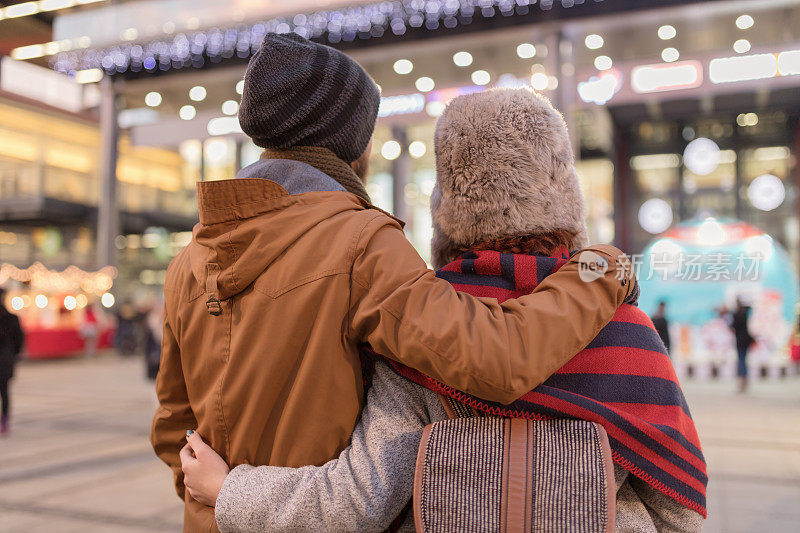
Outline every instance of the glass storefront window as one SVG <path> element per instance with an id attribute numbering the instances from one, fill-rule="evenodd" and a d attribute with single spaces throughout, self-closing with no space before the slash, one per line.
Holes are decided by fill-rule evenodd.
<path id="1" fill-rule="evenodd" d="M 576 168 L 585 202 L 585 209 L 588 237 L 589 243 L 611 243 L 614 239 L 614 217 L 613 194 L 614 166 L 608 159 L 587 159 L 576 162 Z"/>
<path id="2" fill-rule="evenodd" d="M 234 139 L 222 137 L 214 137 L 207 139 L 203 142 L 204 172 L 203 180 L 213 180 L 230 179 L 236 174 L 236 143 Z"/>

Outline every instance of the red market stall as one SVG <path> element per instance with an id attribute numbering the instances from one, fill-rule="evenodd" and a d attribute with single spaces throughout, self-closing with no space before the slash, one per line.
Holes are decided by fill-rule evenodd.
<path id="1" fill-rule="evenodd" d="M 7 290 L 5 306 L 18 315 L 25 334 L 24 359 L 44 359 L 66 357 L 93 353 L 113 346 L 115 331 L 114 318 L 105 311 L 114 306 L 114 298 L 110 291 L 117 271 L 110 266 L 95 272 L 87 272 L 73 266 L 61 271 L 49 270 L 39 262 L 26 269 L 21 269 L 9 264 L 0 265 L 0 285 Z"/>

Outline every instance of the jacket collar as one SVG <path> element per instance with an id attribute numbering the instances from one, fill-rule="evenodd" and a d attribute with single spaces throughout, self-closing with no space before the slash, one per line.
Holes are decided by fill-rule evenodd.
<path id="1" fill-rule="evenodd" d="M 337 191 L 342 192 L 346 189 L 334 179 L 311 165 L 300 161 L 285 159 L 261 159 L 242 169 L 237 173 L 236 178 L 266 178 L 282 186 L 290 195 L 301 194 L 316 191 Z"/>
<path id="2" fill-rule="evenodd" d="M 281 185 L 272 179 L 244 177 L 235 179 L 201 182 L 197 183 L 198 204 L 200 224 L 207 225 L 251 218 L 287 206 L 303 197 L 308 198 L 307 194 L 320 195 L 319 202 L 327 198 L 347 199 L 352 202 L 354 208 L 371 209 L 377 210 L 396 221 L 403 227 L 405 223 L 391 214 L 373 205 L 360 197 L 342 190 L 322 191 L 313 190 L 292 195 Z"/>

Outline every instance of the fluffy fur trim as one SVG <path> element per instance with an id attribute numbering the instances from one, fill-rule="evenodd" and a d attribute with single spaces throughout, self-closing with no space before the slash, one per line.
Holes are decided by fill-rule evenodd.
<path id="1" fill-rule="evenodd" d="M 434 265 L 438 267 L 454 260 L 459 250 L 480 242 L 514 236 L 565 230 L 577 233 L 576 243 L 580 248 L 586 245 L 584 202 L 574 165 L 574 156 L 564 120 L 546 98 L 529 89 L 495 89 L 454 98 L 437 122 L 435 134 L 437 181 L 431 199 L 433 227 L 432 253 Z"/>

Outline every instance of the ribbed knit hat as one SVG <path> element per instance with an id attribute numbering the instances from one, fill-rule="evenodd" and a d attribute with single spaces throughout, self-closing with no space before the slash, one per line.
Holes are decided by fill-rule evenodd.
<path id="1" fill-rule="evenodd" d="M 312 42 L 298 35 L 269 33 L 265 36 L 262 46 L 250 61 L 245 76 L 244 90 L 239 111 L 239 121 L 244 133 L 251 137 L 256 145 L 266 148 L 283 149 L 298 146 L 311 146 L 328 148 L 348 164 L 357 159 L 365 152 L 373 132 L 380 100 L 379 92 L 373 80 L 356 62 L 338 50 Z"/>
<path id="2" fill-rule="evenodd" d="M 476 244 L 500 239 L 565 230 L 576 233 L 576 244 L 580 249 L 586 245 L 586 234 L 583 197 L 574 165 L 574 156 L 564 120 L 545 97 L 525 88 L 519 89 L 496 89 L 461 96 L 453 99 L 438 120 L 435 132 L 436 182 L 431 199 L 433 230 L 432 254 L 434 266 L 439 267 L 455 259 L 460 251 Z"/>

